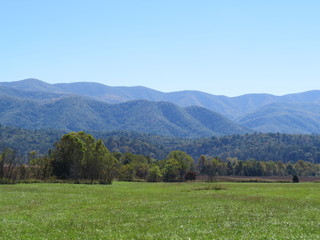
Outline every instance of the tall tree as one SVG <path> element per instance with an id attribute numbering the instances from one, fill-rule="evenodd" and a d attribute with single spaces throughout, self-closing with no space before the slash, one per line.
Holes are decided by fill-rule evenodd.
<path id="1" fill-rule="evenodd" d="M 76 133 L 73 132 L 68 134 L 63 135 L 59 142 L 55 143 L 55 148 L 53 152 L 53 159 L 54 157 L 53 165 L 53 170 L 55 175 L 59 178 L 64 178 L 79 179 L 81 175 L 81 165 L 84 160 L 86 149 L 85 143 L 78 137 Z"/>
<path id="2" fill-rule="evenodd" d="M 182 151 L 173 151 L 171 152 L 170 152 L 167 158 L 168 159 L 173 159 L 177 161 L 178 165 L 178 169 L 180 180 L 181 181 L 183 181 L 185 175 L 192 167 L 194 161 L 192 157 L 186 153 Z"/>
<path id="3" fill-rule="evenodd" d="M 95 165 L 96 170 L 99 174 L 98 179 L 99 177 L 100 183 L 107 184 L 111 184 L 116 174 L 117 159 L 111 154 L 102 141 L 103 140 L 98 140 L 95 144 L 95 155 L 94 153 L 95 162 L 94 167 Z"/>
<path id="4" fill-rule="evenodd" d="M 5 179 L 8 181 L 15 182 L 17 175 L 14 171 L 16 166 L 19 164 L 19 158 L 18 158 L 16 153 L 13 149 L 9 148 L 6 148 L 3 152 L 0 157 L 0 180 Z"/>
<path id="5" fill-rule="evenodd" d="M 115 176 L 117 159 L 112 155 L 101 140 L 96 140 L 89 134 L 82 132 L 77 133 L 73 132 L 63 136 L 55 145 L 55 149 L 53 151 L 53 171 L 56 176 L 60 178 L 79 179 L 90 179 L 91 181 L 98 180 L 102 183 L 111 184 L 113 179 Z"/>

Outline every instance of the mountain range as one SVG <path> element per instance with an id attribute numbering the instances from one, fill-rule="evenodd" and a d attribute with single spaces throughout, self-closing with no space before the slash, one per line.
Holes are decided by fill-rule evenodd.
<path id="1" fill-rule="evenodd" d="M 307 92 L 277 96 L 266 94 L 249 94 L 236 97 L 219 96 L 197 91 L 185 91 L 166 93 L 143 87 L 113 87 L 91 82 L 49 84 L 36 79 L 27 79 L 22 81 L 10 82 L 0 82 L 0 124 L 16 126 L 30 129 L 45 128 L 53 128 L 73 131 L 82 130 L 125 130 L 179 137 L 204 137 L 214 135 L 224 135 L 248 133 L 253 131 L 260 132 L 301 133 L 305 134 L 320 133 L 320 91 L 316 90 Z"/>

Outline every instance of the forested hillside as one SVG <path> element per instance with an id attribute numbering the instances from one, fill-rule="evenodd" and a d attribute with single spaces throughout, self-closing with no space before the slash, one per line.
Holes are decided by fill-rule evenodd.
<path id="1" fill-rule="evenodd" d="M 20 128 L 0 126 L 0 150 L 2 151 L 7 148 L 10 148 L 16 150 L 18 154 L 26 160 L 27 155 L 31 151 L 36 151 L 42 155 L 48 153 L 49 149 L 51 149 L 54 143 L 59 140 L 60 137 L 67 132 L 56 130 L 43 129 L 41 130 L 28 130 Z"/>
<path id="2" fill-rule="evenodd" d="M 30 129 L 42 129 L 46 128 L 69 131 L 94 130 L 104 131 L 121 130 L 134 131 L 144 133 L 149 133 L 166 136 L 179 137 L 205 137 L 216 135 L 242 134 L 250 131 L 231 121 L 221 115 L 200 107 L 194 107 L 182 108 L 167 102 L 153 102 L 142 100 L 133 101 L 119 104 L 109 104 L 91 99 L 77 96 L 72 96 L 50 101 L 43 101 L 41 102 L 18 98 L 0 96 L 0 124 Z"/>
<path id="3" fill-rule="evenodd" d="M 276 96 L 269 94 L 248 94 L 236 97 L 219 96 L 197 91 L 183 91 L 166 93 L 147 88 L 142 86 L 132 87 L 113 87 L 104 85 L 99 83 L 89 82 L 49 84 L 36 79 L 27 79 L 22 81 L 10 82 L 0 82 L 0 96 L 5 97 L 12 97 L 17 100 L 30 100 L 45 103 L 55 103 L 60 100 L 67 98 L 71 96 L 77 98 L 81 96 L 85 99 L 92 99 L 103 103 L 116 104 L 139 100 L 144 100 L 156 102 L 169 102 L 183 108 L 193 106 L 203 107 L 209 110 L 219 114 L 233 121 L 233 124 L 237 124 L 258 132 L 275 132 L 294 134 L 309 134 L 320 133 L 320 115 L 319 111 L 320 95 L 320 91 L 318 90 L 280 96 Z M 184 129 L 167 129 L 167 132 L 173 132 L 170 136 L 181 137 L 199 137 L 214 135 L 241 133 L 239 132 L 228 132 L 227 127 L 216 126 L 214 130 L 210 131 L 203 135 L 203 129 L 196 127 L 201 131 L 194 134 L 186 134 Z M 88 112 L 80 112 L 75 123 L 79 123 L 75 130 L 88 130 L 88 126 L 81 121 L 81 116 L 97 120 L 91 110 L 87 108 Z M 130 128 L 124 126 L 121 130 L 140 131 L 136 127 Z M 112 126 L 105 130 L 114 130 L 119 128 Z M 157 128 L 153 133 L 162 134 Z M 1 121 L 2 124 L 9 125 L 8 121 Z M 214 125 L 216 118 L 213 118 L 211 125 Z M 26 124 L 24 125 L 12 125 L 15 126 L 28 127 Z M 216 128 L 224 130 L 217 133 Z M 53 125 L 62 125 L 59 121 Z M 37 124 L 42 123 L 37 118 Z M 63 119 L 57 118 L 57 120 L 65 121 Z M 40 127 L 53 127 L 40 125 Z M 101 125 L 98 120 L 96 125 Z M 129 114 L 137 115 L 137 112 Z M 148 118 L 143 119 L 139 119 L 140 122 Z M 19 115 L 25 115 L 24 112 Z M 65 129 L 71 130 L 70 127 Z M 2 97 L 1 101 L 5 101 Z M 204 121 L 208 122 L 208 118 Z M 149 124 L 147 121 L 145 125 Z"/>
<path id="4" fill-rule="evenodd" d="M 102 139 L 107 147 L 112 152 L 116 152 L 140 154 L 157 159 L 163 159 L 170 151 L 177 150 L 182 150 L 189 154 L 196 160 L 200 155 L 204 155 L 221 158 L 223 160 L 230 158 L 235 158 L 242 160 L 254 159 L 264 161 L 271 161 L 295 162 L 302 160 L 316 163 L 320 163 L 320 135 L 299 135 L 277 134 L 264 134 L 260 133 L 207 138 L 193 140 L 160 136 L 122 131 L 107 132 L 97 131 L 90 132 L 96 139 Z M 46 154 L 53 145 L 61 136 L 68 132 L 51 130 L 26 130 L 18 128 L 6 127 L 2 126 L 0 129 L 0 150 L 9 147 L 15 149 L 26 157 L 29 151 L 35 150 L 42 154 Z"/>
<path id="5" fill-rule="evenodd" d="M 264 106 L 257 111 L 247 115 L 244 117 L 237 120 L 238 123 L 242 125 L 255 131 L 268 132 L 276 132 L 296 134 L 319 133 L 320 123 L 320 105 L 315 103 L 305 104 L 281 103 L 275 104 L 275 103 Z"/>
<path id="6" fill-rule="evenodd" d="M 301 160 L 317 163 L 320 163 L 320 135 L 294 135 L 274 133 L 265 134 L 263 133 L 254 133 L 256 134 L 237 135 L 221 137 L 214 137 L 207 139 L 203 139 L 195 140 L 191 142 L 180 146 L 180 148 L 193 156 L 196 156 L 202 153 L 212 156 L 218 156 L 223 159 L 232 158 L 237 158 L 241 160 L 255 159 L 264 161 L 273 160 L 271 161 L 294 162 Z"/>

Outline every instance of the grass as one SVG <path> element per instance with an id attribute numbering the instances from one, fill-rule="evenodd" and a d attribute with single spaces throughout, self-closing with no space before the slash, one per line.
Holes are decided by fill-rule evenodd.
<path id="1" fill-rule="evenodd" d="M 116 182 L 110 185 L 54 184 L 32 184 L 0 185 L 0 239 L 149 239 L 291 239 L 320 239 L 320 184 L 314 183 L 285 184 L 279 183 L 206 183 L 202 182 L 190 183 L 138 183 Z"/>

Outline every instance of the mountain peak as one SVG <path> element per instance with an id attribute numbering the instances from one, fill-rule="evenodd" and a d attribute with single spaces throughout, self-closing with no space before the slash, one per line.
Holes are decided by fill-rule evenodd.
<path id="1" fill-rule="evenodd" d="M 162 119 L 166 119 L 170 122 L 175 122 L 175 120 L 180 118 L 181 120 L 185 118 L 192 119 L 205 128 L 211 128 L 218 123 L 212 119 L 218 119 L 213 114 L 203 110 L 190 108 L 182 110 L 174 107 L 167 102 L 169 102 L 180 107 L 185 107 L 196 106 L 205 108 L 218 113 L 246 127 L 252 128 L 256 131 L 273 131 L 298 132 L 309 133 L 320 132 L 319 122 L 320 116 L 320 111 L 318 108 L 320 101 L 320 90 L 315 90 L 306 92 L 277 96 L 269 94 L 248 94 L 236 97 L 220 96 L 198 91 L 183 91 L 167 93 L 158 91 L 141 86 L 129 87 L 114 87 L 105 85 L 100 83 L 90 82 L 65 83 L 49 84 L 34 78 L 30 78 L 19 81 L 13 82 L 0 82 L 0 94 L 7 96 L 12 96 L 20 98 L 50 102 L 69 96 L 81 96 L 107 103 L 121 103 L 138 100 L 144 100 L 163 103 L 153 104 L 149 102 L 136 102 L 120 105 L 129 107 L 134 105 L 137 112 L 141 112 L 148 108 L 157 112 L 156 116 L 162 113 Z M 281 105 L 273 108 L 274 104 L 291 104 L 289 109 Z M 287 126 L 285 131 L 283 126 Z M 177 110 L 176 114 L 172 114 Z"/>
<path id="2" fill-rule="evenodd" d="M 45 82 L 35 78 L 26 78 L 28 79 L 24 79 L 19 81 L 14 81 L 17 82 L 21 82 L 36 83 L 43 83 L 48 84 L 46 83 Z"/>
<path id="3" fill-rule="evenodd" d="M 51 84 L 45 82 L 34 78 L 27 78 L 29 79 L 18 80 L 20 81 L 6 82 L 0 82 L 0 86 L 10 87 L 10 88 L 27 91 L 32 91 L 37 92 L 35 91 L 48 92 L 62 92 L 57 88 L 56 88 Z"/>

